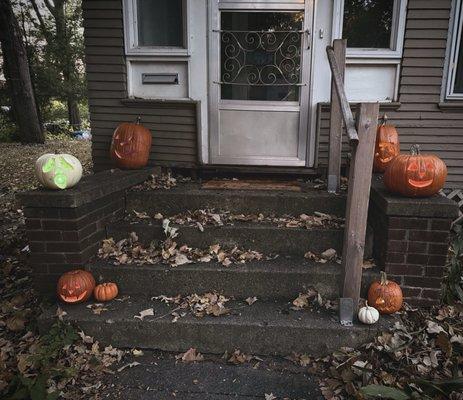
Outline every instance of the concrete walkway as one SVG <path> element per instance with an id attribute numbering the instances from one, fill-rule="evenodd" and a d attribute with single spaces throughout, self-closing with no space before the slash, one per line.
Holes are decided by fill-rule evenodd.
<path id="1" fill-rule="evenodd" d="M 319 400 L 323 400 L 315 379 L 304 372 L 303 368 L 295 366 L 292 362 L 279 358 L 254 359 L 249 362 L 238 365 L 230 365 L 218 356 L 206 356 L 205 361 L 187 364 L 177 361 L 173 353 L 144 352 L 143 356 L 139 357 L 125 358 L 121 366 L 135 361 L 141 363 L 131 368 L 126 368 L 112 376 L 104 383 L 106 387 L 102 392 L 104 398 L 116 400 L 122 399 L 127 400 L 224 400 L 232 399 L 241 400 Z"/>

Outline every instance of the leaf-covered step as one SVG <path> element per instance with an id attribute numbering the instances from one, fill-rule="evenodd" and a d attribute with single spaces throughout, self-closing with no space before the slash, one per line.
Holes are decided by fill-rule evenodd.
<path id="1" fill-rule="evenodd" d="M 294 311 L 291 303 L 258 301 L 250 305 L 244 302 L 227 302 L 226 306 L 231 312 L 218 316 L 206 315 L 201 318 L 175 304 L 171 305 L 163 302 L 129 298 L 122 301 L 114 301 L 105 304 L 97 314 L 84 304 L 62 306 L 66 314 L 63 318 L 78 325 L 85 333 L 104 343 L 123 348 L 146 348 L 180 352 L 185 351 L 192 347 L 203 353 L 223 354 L 227 350 L 239 349 L 244 352 L 257 355 L 289 355 L 293 353 L 316 355 L 324 355 L 344 346 L 355 347 L 372 339 L 384 326 L 378 324 L 374 326 L 356 325 L 352 327 L 342 327 L 334 313 L 325 311 Z M 48 310 L 40 317 L 39 324 L 42 331 L 46 331 L 56 317 L 56 305 Z M 387 324 L 388 319 L 381 320 Z"/>
<path id="2" fill-rule="evenodd" d="M 121 294 L 135 296 L 142 294 L 150 297 L 162 295 L 172 296 L 215 291 L 239 299 L 256 297 L 261 300 L 276 299 L 290 300 L 311 288 L 317 290 L 324 299 L 334 299 L 339 297 L 339 291 L 341 276 L 341 265 L 334 263 L 316 263 L 300 258 L 285 258 L 281 257 L 274 260 L 251 261 L 243 264 L 234 264 L 226 267 L 216 262 L 187 264 L 172 267 L 164 264 L 146 265 L 116 265 L 101 261 L 87 266 L 97 280 L 117 282 Z M 377 272 L 373 270 L 365 270 L 363 276 L 363 293 L 373 280 L 377 279 Z"/>
<path id="3" fill-rule="evenodd" d="M 308 215 L 319 212 L 341 216 L 345 216 L 345 206 L 346 198 L 344 194 L 339 195 L 327 193 L 326 190 L 308 189 L 300 192 L 280 191 L 225 190 L 202 190 L 199 183 L 185 183 L 169 189 L 145 190 L 132 190 L 127 195 L 127 211 L 136 210 L 140 212 L 146 212 L 152 215 L 159 213 L 166 215 L 172 215 L 189 210 L 206 209 L 219 209 L 229 211 L 236 214 L 252 214 L 299 215 L 304 213 Z"/>
<path id="4" fill-rule="evenodd" d="M 237 247 L 247 250 L 260 252 L 267 256 L 274 255 L 297 255 L 301 257 L 309 251 L 319 253 L 331 248 L 340 253 L 342 248 L 343 230 L 339 229 L 321 229 L 289 228 L 266 224 L 243 223 L 238 225 L 211 226 L 202 231 L 196 227 L 188 226 L 182 226 L 177 230 L 178 235 L 175 239 L 179 246 L 186 244 L 191 247 L 203 249 L 216 244 L 229 248 Z M 133 223 L 123 221 L 107 226 L 107 237 L 113 237 L 116 241 L 126 238 L 131 232 L 135 232 L 140 242 L 147 245 L 153 241 L 164 241 L 166 236 L 161 223 L 149 221 Z"/>

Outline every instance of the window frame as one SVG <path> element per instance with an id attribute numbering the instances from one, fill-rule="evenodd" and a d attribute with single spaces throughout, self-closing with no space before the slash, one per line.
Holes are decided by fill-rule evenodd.
<path id="1" fill-rule="evenodd" d="M 460 44 L 462 39 L 463 29 L 463 0 L 453 0 L 449 24 L 449 29 L 447 37 L 447 47 L 444 71 L 443 88 L 442 100 L 463 100 L 463 93 L 455 93 L 455 84 L 458 56 L 459 58 Z"/>
<path id="2" fill-rule="evenodd" d="M 190 49 L 189 36 L 190 29 L 188 16 L 190 13 L 190 1 L 186 0 L 182 0 L 182 15 L 183 37 L 183 47 L 171 46 L 139 46 L 138 41 L 138 14 L 137 0 L 123 0 L 124 41 L 126 55 L 155 56 L 175 56 L 184 57 L 190 55 L 189 47 Z"/>
<path id="3" fill-rule="evenodd" d="M 402 58 L 404 37 L 407 12 L 407 4 L 408 0 L 394 0 L 394 6 L 390 49 L 376 48 L 347 48 L 346 54 L 347 58 L 364 58 L 375 59 L 394 58 L 398 59 Z M 335 0 L 333 22 L 333 38 L 342 38 L 344 14 L 344 0 Z"/>

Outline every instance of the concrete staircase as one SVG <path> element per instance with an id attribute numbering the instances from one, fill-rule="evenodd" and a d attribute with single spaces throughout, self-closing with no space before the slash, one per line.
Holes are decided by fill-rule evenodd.
<path id="1" fill-rule="evenodd" d="M 277 258 L 224 267 L 217 263 L 198 263 L 171 267 L 165 264 L 149 265 L 114 265 L 109 262 L 98 260 L 87 266 L 97 280 L 116 282 L 120 288 L 121 296 L 131 296 L 123 301 L 113 301 L 105 305 L 106 310 L 99 314 L 93 313 L 86 305 L 64 306 L 66 318 L 78 324 L 86 333 L 114 346 L 125 347 L 150 348 L 171 351 L 185 351 L 192 346 L 205 353 L 220 353 L 237 348 L 253 354 L 285 355 L 295 352 L 321 355 L 343 346 L 356 346 L 374 337 L 382 325 L 372 327 L 357 324 L 350 329 L 339 325 L 336 311 L 319 307 L 297 311 L 292 309 L 292 301 L 310 288 L 315 288 L 324 299 L 338 299 L 342 267 L 334 261 L 322 264 L 304 259 L 306 251 L 318 253 L 332 247 L 341 253 L 343 233 L 342 229 L 317 228 L 313 229 L 280 227 L 273 224 L 247 223 L 219 226 L 205 226 L 203 233 L 195 227 L 181 226 L 176 241 L 179 245 L 186 244 L 191 247 L 206 248 L 213 244 L 254 250 L 267 254 L 278 254 Z M 320 190 L 306 188 L 301 192 L 245 191 L 225 191 L 201 190 L 196 183 L 180 185 L 170 190 L 130 191 L 126 199 L 126 209 L 129 214 L 133 210 L 153 215 L 160 212 L 165 218 L 189 210 L 212 208 L 234 213 L 288 215 L 312 214 L 317 212 L 344 216 L 345 200 L 344 195 L 332 195 Z M 201 294 L 214 291 L 234 299 L 226 305 L 232 312 L 228 315 L 198 318 L 188 313 L 173 323 L 171 313 L 176 305 L 167 305 L 151 297 L 163 295 L 167 296 Z M 119 221 L 107 227 L 107 236 L 117 240 L 128 236 L 129 232 L 136 232 L 141 243 L 149 244 L 152 240 L 164 240 L 164 235 L 160 221 L 140 219 Z M 50 324 L 55 310 L 50 310 L 40 319 L 43 329 Z M 364 288 L 376 277 L 376 271 L 366 270 L 363 279 Z M 154 315 L 143 319 L 133 318 L 141 311 L 153 307 Z M 246 298 L 255 296 L 259 300 L 250 306 L 244 302 Z"/>

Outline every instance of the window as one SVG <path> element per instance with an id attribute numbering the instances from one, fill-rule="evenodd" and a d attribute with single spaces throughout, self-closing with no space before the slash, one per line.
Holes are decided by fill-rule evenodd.
<path id="1" fill-rule="evenodd" d="M 344 6 L 343 29 L 343 38 L 347 39 L 349 47 L 354 48 L 370 48 L 391 49 L 391 37 L 394 6 L 394 1 L 388 0 L 345 0 Z"/>
<path id="2" fill-rule="evenodd" d="M 126 53 L 130 55 L 132 54 L 147 55 L 157 54 L 164 55 L 187 55 L 187 40 L 186 29 L 187 0 L 124 0 L 124 11 L 126 46 Z"/>
<path id="3" fill-rule="evenodd" d="M 333 27 L 334 37 L 342 37 L 347 39 L 348 46 L 347 57 L 372 58 L 395 58 L 400 59 L 402 55 L 404 33 L 406 13 L 406 0 L 336 0 L 337 9 L 334 21 L 335 26 Z"/>
<path id="4" fill-rule="evenodd" d="M 451 33 L 448 37 L 448 53 L 447 61 L 448 69 L 446 91 L 446 98 L 451 99 L 463 99 L 463 45 L 462 36 L 463 14 L 463 0 L 455 0 L 453 7 L 453 22 L 450 27 Z"/>

